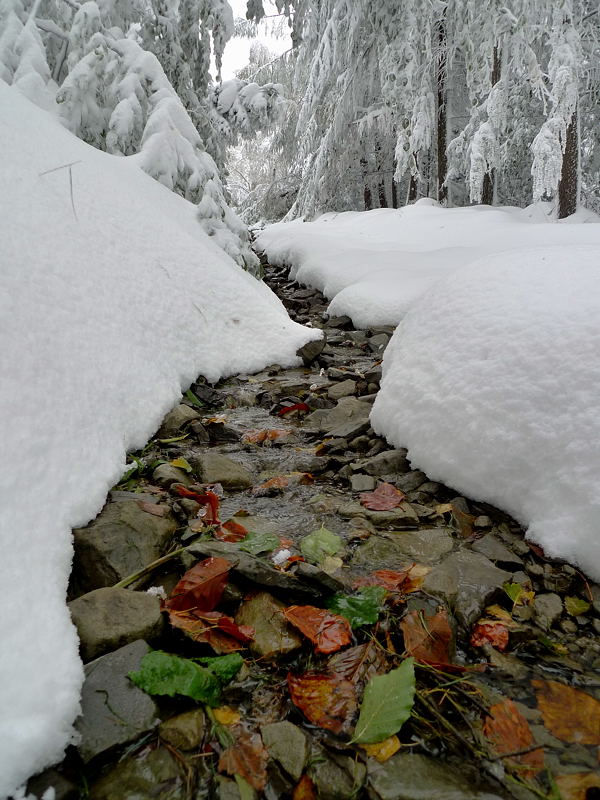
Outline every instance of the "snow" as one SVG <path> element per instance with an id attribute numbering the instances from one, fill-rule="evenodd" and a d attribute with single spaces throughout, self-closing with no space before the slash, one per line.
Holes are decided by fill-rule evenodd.
<path id="1" fill-rule="evenodd" d="M 79 692 L 83 674 L 77 651 L 77 639 L 64 601 L 72 554 L 71 528 L 87 523 L 102 507 L 107 491 L 122 475 L 127 451 L 142 446 L 190 382 L 202 373 L 211 381 L 238 371 L 252 372 L 274 362 L 286 365 L 299 364 L 295 349 L 321 334 L 290 321 L 280 301 L 262 284 L 243 271 L 208 238 L 197 221 L 197 208 L 143 173 L 129 158 L 107 155 L 81 142 L 43 111 L 0 80 L 0 139 L 2 146 L 0 205 L 0 334 L 1 342 L 0 427 L 3 455 L 0 477 L 0 573 L 4 595 L 0 634 L 0 797 L 5 797 L 34 772 L 60 759 L 79 709 Z"/>

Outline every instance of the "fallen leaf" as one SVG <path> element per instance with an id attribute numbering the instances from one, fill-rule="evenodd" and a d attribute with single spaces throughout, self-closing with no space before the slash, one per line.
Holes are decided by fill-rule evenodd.
<path id="1" fill-rule="evenodd" d="M 179 457 L 169 462 L 171 466 L 181 469 L 190 474 L 193 470 L 191 466 L 187 460 L 183 457 Z"/>
<path id="2" fill-rule="evenodd" d="M 281 439 L 285 439 L 290 437 L 292 432 L 285 429 L 265 429 L 261 430 L 249 431 L 243 435 L 241 441 L 248 444 L 262 444 L 266 442 L 272 442 Z"/>
<path id="3" fill-rule="evenodd" d="M 438 666 L 444 666 L 451 663 L 450 651 L 453 641 L 453 636 L 448 619 L 447 611 L 444 609 L 430 616 L 416 610 L 409 611 L 399 623 L 403 634 L 406 652 L 418 662 Z"/>
<path id="4" fill-rule="evenodd" d="M 223 752 L 219 760 L 218 769 L 232 775 L 239 775 L 245 780 L 258 792 L 262 792 L 266 784 L 267 778 L 267 765 L 269 757 L 266 749 L 259 734 L 242 732 L 234 744 Z"/>
<path id="5" fill-rule="evenodd" d="M 266 532 L 250 532 L 240 546 L 240 550 L 251 553 L 253 555 L 258 555 L 259 553 L 271 551 L 280 546 L 280 541 L 279 537 L 272 533 Z"/>
<path id="6" fill-rule="evenodd" d="M 337 614 L 344 616 L 349 622 L 352 628 L 374 623 L 378 620 L 386 593 L 385 589 L 380 586 L 367 586 L 360 589 L 357 596 L 337 594 L 328 600 L 327 605 L 330 610 Z"/>
<path id="7" fill-rule="evenodd" d="M 238 626 L 232 618 L 217 611 L 175 611 L 169 613 L 169 619 L 172 626 L 181 630 L 194 641 L 207 643 L 218 653 L 232 653 L 245 647 L 254 638 L 254 629 L 247 626 Z"/>
<path id="8" fill-rule="evenodd" d="M 528 748 L 536 744 L 528 723 L 511 699 L 506 698 L 491 707 L 484 724 L 484 734 L 491 744 L 496 754 L 500 755 L 514 753 Z M 527 753 L 511 756 L 503 760 L 507 766 L 509 765 L 517 771 L 520 777 L 526 780 L 533 778 L 544 768 L 544 758 L 543 749 L 539 748 Z"/>
<path id="9" fill-rule="evenodd" d="M 343 545 L 342 539 L 336 534 L 326 528 L 323 524 L 321 528 L 312 532 L 300 541 L 300 549 L 306 560 L 318 565 L 328 556 L 334 556 L 342 549 Z"/>
<path id="10" fill-rule="evenodd" d="M 177 694 L 187 696 L 212 706 L 217 705 L 221 691 L 221 684 L 215 675 L 209 669 L 202 667 L 187 659 L 160 651 L 151 651 L 144 656 L 140 664 L 139 670 L 128 674 L 131 681 L 145 692 L 153 694 L 173 696 Z"/>
<path id="11" fill-rule="evenodd" d="M 485 644 L 489 643 L 495 648 L 500 651 L 504 651 L 508 645 L 509 641 L 509 631 L 507 627 L 503 622 L 495 620 L 480 619 L 473 628 L 470 640 L 471 646 L 477 647 L 481 647 Z"/>
<path id="12" fill-rule="evenodd" d="M 565 598 L 564 605 L 567 613 L 572 616 L 578 616 L 587 613 L 591 607 L 591 603 L 578 597 L 569 596 Z"/>
<path id="13" fill-rule="evenodd" d="M 237 542 L 247 539 L 248 531 L 244 526 L 232 519 L 230 519 L 217 528 L 214 532 L 214 537 L 222 541 Z"/>
<path id="14" fill-rule="evenodd" d="M 365 507 L 372 510 L 384 511 L 394 509 L 400 506 L 406 495 L 390 483 L 380 483 L 374 491 L 360 494 L 360 503 Z"/>
<path id="15" fill-rule="evenodd" d="M 287 475 L 277 476 L 270 479 L 253 488 L 253 494 L 257 496 L 262 496 L 270 493 L 274 491 L 282 491 L 286 488 L 298 485 L 307 485 L 314 482 L 314 477 L 309 473 L 295 472 Z"/>
<path id="16" fill-rule="evenodd" d="M 600 796 L 600 793 L 587 792 L 591 789 L 600 789 L 600 774 L 589 772 L 587 773 L 581 773 L 567 774 L 554 776 L 554 780 L 560 792 L 561 800 L 591 800 L 591 798 Z"/>
<path id="17" fill-rule="evenodd" d="M 240 721 L 240 713 L 230 706 L 224 706 L 213 709 L 213 717 L 222 725 L 228 726 L 236 724 Z"/>
<path id="18" fill-rule="evenodd" d="M 343 560 L 336 556 L 325 556 L 325 557 L 320 564 L 321 570 L 329 575 L 334 575 L 339 572 L 343 565 Z"/>
<path id="19" fill-rule="evenodd" d="M 302 675 L 296 675 L 288 674 L 288 686 L 292 701 L 302 712 L 307 719 L 314 724 L 337 734 L 348 727 L 357 709 L 356 689 L 353 683 L 335 675 L 308 672 Z"/>
<path id="20" fill-rule="evenodd" d="M 168 514 L 170 510 L 168 506 L 150 502 L 144 501 L 137 501 L 138 506 L 144 511 L 154 516 L 160 517 L 164 517 Z"/>
<path id="21" fill-rule="evenodd" d="M 400 741 L 397 735 L 393 735 L 381 742 L 372 744 L 363 744 L 361 746 L 369 757 L 374 757 L 379 763 L 383 763 L 393 756 L 401 747 Z"/>
<path id="22" fill-rule="evenodd" d="M 295 411 L 300 412 L 310 413 L 311 409 L 306 403 L 300 402 L 302 403 L 296 403 L 282 408 L 276 413 L 280 416 L 283 416 L 291 412 Z"/>
<path id="23" fill-rule="evenodd" d="M 197 657 L 194 660 L 209 668 L 215 674 L 222 684 L 227 684 L 235 677 L 245 662 L 242 657 L 237 653 L 220 656 L 211 656 Z"/>
<path id="24" fill-rule="evenodd" d="M 219 524 L 218 514 L 219 508 L 219 498 L 215 492 L 208 490 L 202 493 L 192 490 L 180 484 L 174 484 L 169 488 L 180 496 L 194 500 L 201 505 L 206 507 L 206 513 L 204 519 L 205 524 Z"/>
<path id="25" fill-rule="evenodd" d="M 164 603 L 164 607 L 171 611 L 185 611 L 193 609 L 199 609 L 203 611 L 212 611 L 218 603 L 226 586 L 231 565 L 227 560 L 218 557 L 203 560 L 187 571 L 173 589 L 169 598 Z"/>
<path id="26" fill-rule="evenodd" d="M 389 670 L 387 660 L 382 649 L 370 642 L 365 644 L 355 646 L 333 655 L 328 661 L 327 670 L 339 677 L 357 684 L 368 681 L 376 675 L 385 673 Z"/>
<path id="27" fill-rule="evenodd" d="M 600 745 L 600 701 L 580 690 L 554 681 L 533 680 L 532 684 L 536 691 L 538 706 L 542 714 L 545 727 L 555 736 L 563 741 L 587 745 Z"/>
<path id="28" fill-rule="evenodd" d="M 304 773 L 294 788 L 292 795 L 292 800 L 317 800 L 318 797 L 314 783 L 308 775 Z"/>
<path id="29" fill-rule="evenodd" d="M 463 538 L 470 538 L 473 534 L 475 517 L 461 510 L 452 503 L 447 503 L 436 506 L 436 515 L 444 517 L 449 517 L 451 523 Z"/>
<path id="30" fill-rule="evenodd" d="M 351 642 L 352 636 L 350 626 L 346 618 L 323 609 L 312 606 L 300 606 L 294 605 L 284 609 L 283 613 L 287 620 L 296 627 L 315 644 L 315 652 L 327 654 L 332 653 Z"/>
<path id="31" fill-rule="evenodd" d="M 431 567 L 417 564 L 412 564 L 411 566 L 401 571 L 385 570 L 376 570 L 372 575 L 359 579 L 353 583 L 355 587 L 371 585 L 381 586 L 391 592 L 406 594 L 413 592 L 418 591 L 422 585 L 427 574 L 431 571 Z"/>
<path id="32" fill-rule="evenodd" d="M 516 583 L 506 582 L 502 585 L 504 590 L 513 603 L 513 605 L 529 605 L 535 596 L 535 592 L 526 590 L 523 585 Z"/>
<path id="33" fill-rule="evenodd" d="M 410 716 L 414 702 L 415 686 L 414 659 L 406 658 L 399 667 L 384 675 L 372 678 L 366 686 L 352 742 L 359 744 L 372 744 L 380 742 L 398 732 L 404 723 Z"/>

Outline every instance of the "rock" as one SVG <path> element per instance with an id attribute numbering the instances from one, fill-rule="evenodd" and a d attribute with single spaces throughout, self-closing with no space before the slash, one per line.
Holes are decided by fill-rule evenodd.
<path id="1" fill-rule="evenodd" d="M 159 727 L 159 734 L 162 740 L 179 750 L 187 751 L 197 749 L 200 745 L 203 739 L 206 728 L 206 718 L 203 710 L 200 708 L 179 714 L 161 723 Z"/>
<path id="2" fill-rule="evenodd" d="M 147 750 L 140 755 L 127 757 L 112 768 L 110 772 L 92 785 L 89 796 L 91 800 L 149 800 L 154 797 L 163 800 L 185 800 L 188 796 L 184 777 L 175 757 L 164 748 Z"/>
<path id="3" fill-rule="evenodd" d="M 331 328 L 348 328 L 352 326 L 352 321 L 349 316 L 345 315 L 330 317 L 327 322 L 327 326 Z"/>
<path id="4" fill-rule="evenodd" d="M 398 753 L 382 765 L 372 758 L 368 759 L 368 773 L 369 785 L 378 800 L 501 800 L 498 795 L 478 791 L 468 783 L 463 774 L 453 769 L 438 759 L 415 753 Z"/>
<path id="5" fill-rule="evenodd" d="M 418 489 L 421 485 L 427 481 L 427 477 L 421 470 L 412 470 L 398 477 L 395 482 L 398 488 L 405 492 L 410 492 Z"/>
<path id="6" fill-rule="evenodd" d="M 327 394 L 330 399 L 337 402 L 341 399 L 355 394 L 356 392 L 357 384 L 355 380 L 347 379 L 335 384 L 328 390 Z"/>
<path id="7" fill-rule="evenodd" d="M 533 604 L 535 619 L 536 623 L 543 629 L 548 630 L 556 621 L 561 616 L 563 609 L 563 604 L 561 599 L 557 594 L 551 593 L 538 594 L 534 597 Z"/>
<path id="8" fill-rule="evenodd" d="M 194 462 L 193 465 L 204 483 L 220 483 L 225 489 L 234 490 L 241 490 L 253 486 L 253 476 L 243 465 L 229 457 L 213 451 L 203 452 Z"/>
<path id="9" fill-rule="evenodd" d="M 388 475 L 396 473 L 404 473 L 412 471 L 410 465 L 406 457 L 407 452 L 403 447 L 402 449 L 386 450 L 363 460 L 354 465 L 355 471 L 359 470 L 373 476 L 379 476 Z"/>
<path id="10" fill-rule="evenodd" d="M 183 404 L 179 404 L 172 409 L 164 418 L 159 429 L 158 434 L 161 438 L 167 438 L 175 436 L 179 432 L 188 424 L 195 420 L 199 420 L 201 416 L 198 412 L 187 405 Z"/>
<path id="11" fill-rule="evenodd" d="M 296 355 L 301 358 L 305 366 L 310 366 L 318 357 L 322 352 L 325 346 L 326 339 L 323 335 L 323 338 L 311 341 L 307 343 L 297 350 Z"/>
<path id="12" fill-rule="evenodd" d="M 529 669 L 524 663 L 517 658 L 511 655 L 502 653 L 497 650 L 489 643 L 485 643 L 482 648 L 487 660 L 495 669 L 500 674 L 511 678 L 514 680 L 525 680 L 529 675 Z"/>
<path id="13" fill-rule="evenodd" d="M 238 625 L 248 625 L 255 629 L 254 639 L 249 646 L 252 653 L 259 657 L 270 658 L 291 652 L 301 647 L 302 641 L 285 619 L 282 612 L 286 605 L 282 603 L 266 592 L 259 592 L 248 595 L 240 607 L 236 615 L 235 620 Z"/>
<path id="14" fill-rule="evenodd" d="M 368 509 L 358 502 L 350 502 L 340 506 L 338 512 L 343 517 L 348 518 L 360 516 L 367 519 L 378 527 L 393 525 L 418 524 L 418 517 L 412 507 L 409 503 L 403 502 L 400 507 L 386 511 L 376 511 Z"/>
<path id="15" fill-rule="evenodd" d="M 137 592 L 122 588 L 104 587 L 81 596 L 68 604 L 72 619 L 77 629 L 80 640 L 80 651 L 84 663 L 139 639 L 152 640 L 160 634 L 163 624 L 159 598 L 143 592 Z"/>
<path id="16" fill-rule="evenodd" d="M 261 731 L 263 742 L 271 757 L 276 760 L 291 777 L 298 781 L 303 773 L 309 754 L 308 741 L 306 736 L 302 730 L 288 721 L 282 721 L 262 726 Z"/>
<path id="17" fill-rule="evenodd" d="M 433 481 L 427 481 L 419 486 L 419 491 L 433 496 L 437 495 L 442 487 L 440 483 Z"/>
<path id="18" fill-rule="evenodd" d="M 311 776 L 316 787 L 319 800 L 345 800 L 359 796 L 359 792 L 365 781 L 366 773 L 366 768 L 363 763 L 351 757 L 323 752 L 325 760 L 317 759 L 311 770 Z"/>
<path id="19" fill-rule="evenodd" d="M 361 474 L 356 474 L 351 476 L 350 482 L 352 491 L 357 492 L 369 492 L 374 490 L 377 482 L 373 476 Z"/>
<path id="20" fill-rule="evenodd" d="M 329 437 L 350 439 L 366 432 L 369 427 L 369 418 L 371 406 L 353 397 L 346 397 L 340 399 L 336 406 L 328 412 L 326 417 L 321 424 L 322 428 Z"/>
<path id="21" fill-rule="evenodd" d="M 334 576 L 329 574 L 315 565 L 302 561 L 297 563 L 296 568 L 296 575 L 304 581 L 314 585 L 322 593 L 327 594 L 346 591 L 347 587 L 345 583 Z"/>
<path id="22" fill-rule="evenodd" d="M 492 521 L 487 515 L 481 515 L 475 518 L 474 525 L 475 528 L 487 528 L 492 526 Z"/>
<path id="23" fill-rule="evenodd" d="M 386 568 L 388 564 L 403 565 L 411 561 L 426 564 L 433 564 L 453 549 L 454 541 L 450 531 L 443 528 L 435 528 L 411 532 L 391 534 L 384 537 L 376 535 L 372 536 L 356 550 L 352 561 L 353 565 L 372 565 L 374 569 Z"/>
<path id="24" fill-rule="evenodd" d="M 389 337 L 387 334 L 382 333 L 374 335 L 368 339 L 368 345 L 370 350 L 377 355 L 381 356 L 386 348 L 389 342 Z"/>
<path id="25" fill-rule="evenodd" d="M 170 464 L 165 463 L 156 467 L 152 474 L 153 482 L 157 485 L 163 488 L 168 488 L 175 483 L 180 483 L 186 486 L 190 486 L 193 481 L 186 472 L 185 470 L 175 467 Z"/>
<path id="26" fill-rule="evenodd" d="M 52 795 L 53 800 L 77 800 L 81 797 L 79 787 L 55 769 L 50 768 L 46 770 L 30 779 L 27 784 L 27 788 L 26 795 L 36 797 L 42 798 L 51 787 L 54 792 Z"/>
<path id="27" fill-rule="evenodd" d="M 74 549 L 73 584 L 78 594 L 105 586 L 111 586 L 165 554 L 177 527 L 175 519 L 171 516 L 159 517 L 144 511 L 136 501 L 124 501 L 107 504 L 97 518 L 84 528 L 73 529 Z"/>
<path id="28" fill-rule="evenodd" d="M 492 533 L 489 533 L 482 538 L 474 542 L 471 549 L 485 556 L 502 567 L 511 568 L 523 566 L 524 562 L 521 558 L 510 550 Z"/>
<path id="29" fill-rule="evenodd" d="M 462 550 L 450 555 L 430 572 L 425 579 L 423 590 L 444 598 L 462 624 L 468 626 L 477 619 L 494 594 L 502 589 L 503 583 L 510 579 L 510 574 L 496 567 L 491 561 L 481 554 L 466 550 Z"/>
<path id="30" fill-rule="evenodd" d="M 128 674 L 139 669 L 141 661 L 150 649 L 144 640 L 139 640 L 88 663 L 84 668 L 85 676 L 81 699 L 82 715 L 74 724 L 81 737 L 77 748 L 84 763 L 115 747 L 130 743 L 143 734 L 153 729 L 157 723 L 158 709 L 153 699 L 129 680 Z"/>
<path id="31" fill-rule="evenodd" d="M 216 792 L 215 794 L 216 800 L 241 800 L 241 796 L 237 784 L 234 780 L 221 775 L 216 775 Z"/>

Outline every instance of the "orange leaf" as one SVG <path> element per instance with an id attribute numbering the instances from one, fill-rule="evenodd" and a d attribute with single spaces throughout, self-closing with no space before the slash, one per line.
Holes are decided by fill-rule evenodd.
<path id="1" fill-rule="evenodd" d="M 490 644 L 498 650 L 504 651 L 508 645 L 509 641 L 509 631 L 505 624 L 499 621 L 482 619 L 475 624 L 471 635 L 470 644 L 475 647 L 480 647 L 487 643 Z"/>
<path id="2" fill-rule="evenodd" d="M 511 699 L 507 698 L 490 708 L 490 716 L 486 718 L 484 726 L 484 733 L 498 755 L 513 753 L 527 748 L 535 744 L 533 735 L 526 720 Z M 535 777 L 544 767 L 544 751 L 540 748 L 524 754 L 507 757 L 504 761 L 518 770 L 520 776 L 526 780 Z"/>
<path id="3" fill-rule="evenodd" d="M 366 585 L 379 585 L 391 592 L 400 592 L 405 594 L 417 591 L 422 586 L 425 576 L 431 571 L 431 567 L 417 564 L 412 564 L 411 566 L 401 571 L 396 571 L 384 569 L 375 571 L 372 575 L 365 578 L 360 578 L 354 582 L 355 588 Z"/>
<path id="4" fill-rule="evenodd" d="M 266 784 L 267 774 L 268 753 L 258 733 L 244 733 L 240 735 L 235 743 L 224 751 L 219 760 L 218 769 L 232 775 L 237 774 L 243 778 L 258 792 L 262 792 Z"/>
<path id="5" fill-rule="evenodd" d="M 173 589 L 170 598 L 164 602 L 164 607 L 173 611 L 186 611 L 192 609 L 200 609 L 204 611 L 212 611 L 218 603 L 228 580 L 228 576 L 231 565 L 226 559 L 216 557 L 203 560 L 187 571 Z"/>
<path id="6" fill-rule="evenodd" d="M 590 800 L 591 797 L 600 795 L 598 793 L 594 794 L 587 790 L 596 788 L 600 790 L 600 775 L 590 772 L 588 773 L 579 773 L 554 776 L 555 783 L 558 787 L 560 794 L 562 800 Z"/>
<path id="7" fill-rule="evenodd" d="M 451 663 L 450 650 L 453 639 L 452 631 L 449 624 L 447 613 L 444 609 L 431 616 L 414 610 L 407 613 L 400 623 L 400 627 L 403 633 L 405 648 L 408 654 L 414 657 L 417 662 L 435 665 L 447 665 Z"/>
<path id="8" fill-rule="evenodd" d="M 228 653 L 241 649 L 253 639 L 254 629 L 248 626 L 238 626 L 233 619 L 217 611 L 203 612 L 186 611 L 180 612 L 174 611 L 169 613 L 169 618 L 172 625 L 181 630 L 194 641 L 208 643 L 217 653 Z"/>
<path id="9" fill-rule="evenodd" d="M 248 530 L 244 526 L 232 519 L 230 519 L 214 530 L 214 537 L 222 541 L 235 542 L 245 539 L 248 534 Z"/>
<path id="10" fill-rule="evenodd" d="M 315 653 L 332 653 L 351 642 L 352 636 L 351 630 L 348 620 L 344 617 L 334 614 L 329 611 L 312 606 L 293 606 L 286 608 L 283 612 L 285 617 L 315 644 Z"/>
<path id="11" fill-rule="evenodd" d="M 312 673 L 307 673 L 295 676 L 290 673 L 288 677 L 288 685 L 292 701 L 302 712 L 309 721 L 336 734 L 349 727 L 357 708 L 357 702 L 354 684 L 335 675 Z"/>
<path id="12" fill-rule="evenodd" d="M 391 484 L 389 483 L 382 483 L 372 492 L 360 494 L 360 501 L 362 505 L 369 509 L 382 511 L 391 510 L 400 506 L 406 495 Z"/>
<path id="13" fill-rule="evenodd" d="M 313 477 L 310 473 L 294 472 L 287 475 L 277 476 L 268 480 L 254 488 L 253 494 L 260 496 L 276 490 L 282 490 L 290 486 L 311 484 L 315 481 Z"/>
<path id="14" fill-rule="evenodd" d="M 304 773 L 294 788 L 292 795 L 292 800 L 317 800 L 318 797 L 314 783 L 308 775 Z"/>
<path id="15" fill-rule="evenodd" d="M 572 742 L 585 745 L 600 745 L 600 701 L 582 691 L 554 681 L 533 680 L 532 683 L 536 691 L 538 705 L 543 717 L 544 725 L 555 736 L 563 741 Z M 564 713 L 567 708 L 569 713 Z"/>
<path id="16" fill-rule="evenodd" d="M 394 735 L 380 742 L 373 744 L 368 744 L 360 745 L 365 751 L 367 756 L 374 757 L 379 763 L 383 763 L 393 756 L 401 747 L 400 741 L 397 735 Z"/>
<path id="17" fill-rule="evenodd" d="M 261 430 L 249 431 L 242 436 L 242 443 L 261 444 L 267 441 L 274 441 L 287 438 L 291 435 L 291 431 L 283 429 L 265 429 Z"/>

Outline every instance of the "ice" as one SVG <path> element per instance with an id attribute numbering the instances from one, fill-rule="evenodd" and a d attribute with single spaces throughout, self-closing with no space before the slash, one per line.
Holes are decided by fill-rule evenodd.
<path id="1" fill-rule="evenodd" d="M 300 363 L 295 350 L 321 333 L 291 322 L 279 300 L 262 284 L 243 271 L 210 240 L 198 223 L 196 207 L 157 183 L 128 159 L 107 155 L 83 143 L 19 93 L 0 81 L 0 139 L 2 150 L 0 201 L 0 335 L 1 339 L 0 430 L 2 465 L 0 476 L 0 571 L 4 595 L 0 626 L 0 797 L 4 797 L 34 772 L 60 759 L 79 709 L 79 691 L 83 674 L 77 651 L 77 638 L 64 602 L 72 555 L 71 528 L 86 523 L 101 509 L 107 491 L 122 474 L 128 450 L 142 446 L 190 382 L 202 373 L 211 381 L 238 371 L 251 372 L 274 362 L 289 365 Z"/>

